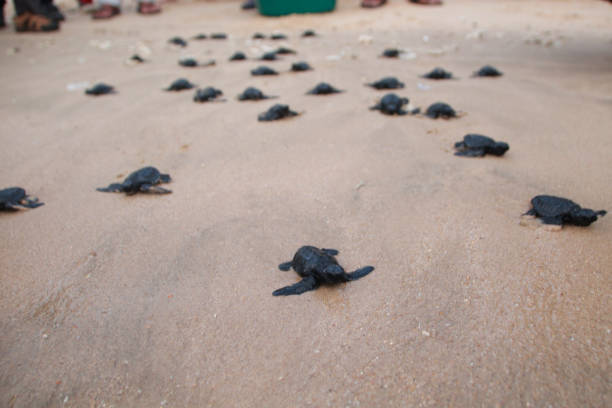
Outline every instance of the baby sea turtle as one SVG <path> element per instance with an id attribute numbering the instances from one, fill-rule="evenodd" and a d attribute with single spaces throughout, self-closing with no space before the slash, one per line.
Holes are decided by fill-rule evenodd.
<path id="1" fill-rule="evenodd" d="M 137 54 L 135 54 L 130 57 L 131 62 L 132 61 L 133 61 L 137 63 L 144 63 L 145 61 L 144 59 Z"/>
<path id="2" fill-rule="evenodd" d="M 216 65 L 216 64 L 215 60 L 211 60 L 207 61 L 208 62 L 201 63 L 196 60 L 192 58 L 185 58 L 178 61 L 179 65 L 185 67 L 203 67 L 212 66 Z"/>
<path id="3" fill-rule="evenodd" d="M 297 112 L 291 111 L 288 105 L 277 104 L 272 106 L 269 110 L 259 115 L 258 118 L 259 121 L 273 121 L 278 120 L 289 117 L 297 116 L 298 114 Z"/>
<path id="4" fill-rule="evenodd" d="M 228 59 L 231 61 L 237 61 L 246 60 L 247 58 L 247 56 L 242 52 L 236 52 Z"/>
<path id="5" fill-rule="evenodd" d="M 425 115 L 433 119 L 442 118 L 447 119 L 457 117 L 455 110 L 449 105 L 440 101 L 429 106 L 426 111 Z"/>
<path id="6" fill-rule="evenodd" d="M 564 198 L 546 195 L 538 195 L 531 199 L 532 208 L 528 212 L 522 215 L 531 215 L 540 218 L 544 224 L 556 225 L 560 226 L 566 224 L 581 226 L 587 226 L 596 221 L 599 216 L 603 216 L 607 214 L 606 210 L 594 211 L 591 209 L 582 208 L 577 204 L 570 200 Z"/>
<path id="7" fill-rule="evenodd" d="M 405 115 L 410 113 L 402 108 L 409 103 L 409 99 L 400 97 L 392 93 L 388 93 L 374 106 L 369 109 L 372 110 L 380 110 L 382 114 L 391 115 Z"/>
<path id="8" fill-rule="evenodd" d="M 389 49 L 385 49 L 382 54 L 381 56 L 387 58 L 398 58 L 401 52 L 399 49 L 391 48 Z"/>
<path id="9" fill-rule="evenodd" d="M 501 156 L 509 149 L 509 145 L 504 142 L 497 142 L 489 137 L 477 134 L 467 134 L 462 141 L 455 143 L 455 147 L 458 151 L 454 154 L 458 156 L 477 157 L 481 157 L 487 154 L 491 154 L 497 156 Z"/>
<path id="10" fill-rule="evenodd" d="M 28 196 L 23 188 L 17 187 L 5 188 L 7 189 L 0 190 L 0 211 L 18 211 L 18 209 L 14 207 L 16 206 L 28 208 L 36 208 L 45 204 L 38 202 L 38 198 Z"/>
<path id="11" fill-rule="evenodd" d="M 208 38 L 206 34 L 202 33 L 200 33 L 191 38 L 193 39 L 196 40 L 204 40 Z"/>
<path id="12" fill-rule="evenodd" d="M 304 31 L 301 36 L 304 37 L 313 37 L 317 36 L 316 32 L 313 30 L 309 29 Z"/>
<path id="13" fill-rule="evenodd" d="M 212 33 L 210 36 L 211 39 L 220 40 L 228 39 L 227 38 L 227 34 L 223 33 Z"/>
<path id="14" fill-rule="evenodd" d="M 333 284 L 352 281 L 359 279 L 366 276 L 375 269 L 371 266 L 367 266 L 350 273 L 346 273 L 344 269 L 339 265 L 335 257 L 339 252 L 334 249 L 327 249 L 310 246 L 302 246 L 295 254 L 292 261 L 285 262 L 279 265 L 279 269 L 283 271 L 287 271 L 293 268 L 298 275 L 303 278 L 300 282 L 278 289 L 273 292 L 273 296 L 278 296 L 299 295 L 305 292 L 316 289 L 322 284 Z"/>
<path id="15" fill-rule="evenodd" d="M 367 84 L 367 85 L 372 87 L 378 90 L 389 89 L 397 89 L 404 88 L 404 83 L 400 82 L 397 78 L 393 77 L 385 77 L 375 82 Z"/>
<path id="16" fill-rule="evenodd" d="M 302 62 L 297 62 L 292 64 L 291 69 L 291 71 L 296 72 L 302 72 L 312 70 L 312 67 L 306 62 L 300 61 Z"/>
<path id="17" fill-rule="evenodd" d="M 253 33 L 252 39 L 264 39 L 267 37 L 264 34 L 260 33 L 255 33 L 254 35 Z"/>
<path id="18" fill-rule="evenodd" d="M 97 191 L 106 192 L 124 192 L 128 195 L 132 195 L 138 192 L 143 192 L 161 194 L 171 193 L 171 191 L 158 186 L 158 184 L 171 182 L 171 177 L 167 174 L 162 174 L 154 167 L 148 166 L 131 173 L 121 184 L 114 183 L 105 188 L 97 188 Z"/>
<path id="19" fill-rule="evenodd" d="M 280 47 L 274 52 L 278 55 L 282 55 L 297 54 L 297 52 L 291 49 L 284 47 Z"/>
<path id="20" fill-rule="evenodd" d="M 490 65 L 485 65 L 473 74 L 473 76 L 478 77 L 496 77 L 501 76 L 504 74 L 498 70 L 494 67 Z"/>
<path id="21" fill-rule="evenodd" d="M 211 87 L 207 87 L 203 89 L 198 89 L 195 94 L 193 100 L 200 103 L 216 100 L 217 97 L 223 95 L 223 93 L 221 90 Z"/>
<path id="22" fill-rule="evenodd" d="M 268 67 L 264 66 L 261 66 L 257 68 L 250 71 L 253 76 L 275 75 L 278 75 L 278 72 Z"/>
<path id="23" fill-rule="evenodd" d="M 267 52 L 263 54 L 260 58 L 260 60 L 267 61 L 274 61 L 278 60 L 276 52 L 272 51 L 273 52 Z"/>
<path id="24" fill-rule="evenodd" d="M 317 85 L 311 90 L 307 92 L 307 94 L 314 95 L 326 95 L 345 92 L 337 89 L 328 83 L 322 82 Z"/>
<path id="25" fill-rule="evenodd" d="M 187 46 L 187 42 L 182 38 L 177 36 L 178 37 L 174 37 L 168 40 L 168 43 L 182 47 L 186 47 Z"/>
<path id="26" fill-rule="evenodd" d="M 452 79 L 453 77 L 451 72 L 447 71 L 442 68 L 438 67 L 436 67 L 431 71 L 423 75 L 423 78 L 438 80 L 447 79 Z"/>
<path id="27" fill-rule="evenodd" d="M 252 87 L 249 87 L 244 90 L 242 94 L 238 95 L 238 99 L 241 101 L 256 101 L 265 99 L 276 98 L 274 97 L 265 95 L 263 92 L 256 88 Z"/>
<path id="28" fill-rule="evenodd" d="M 116 93 L 113 86 L 102 83 L 95 84 L 92 88 L 85 90 L 85 94 L 90 95 L 97 96 Z"/>
<path id="29" fill-rule="evenodd" d="M 272 34 L 270 37 L 271 40 L 284 40 L 288 38 L 287 36 L 281 33 L 274 33 L 276 34 Z"/>
<path id="30" fill-rule="evenodd" d="M 196 85 L 183 78 L 182 78 L 175 80 L 169 87 L 164 90 L 168 91 L 179 91 L 191 89 L 195 87 Z"/>

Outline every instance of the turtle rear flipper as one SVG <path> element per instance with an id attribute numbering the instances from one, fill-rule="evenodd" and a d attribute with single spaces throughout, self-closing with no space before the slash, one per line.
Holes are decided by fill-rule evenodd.
<path id="1" fill-rule="evenodd" d="M 348 277 L 350 281 L 358 280 L 359 279 L 364 277 L 373 271 L 375 268 L 371 266 L 366 266 L 355 271 L 347 274 Z"/>
<path id="2" fill-rule="evenodd" d="M 318 285 L 316 280 L 313 276 L 309 276 L 298 282 L 292 285 L 288 286 L 278 289 L 273 292 L 273 296 L 280 296 L 299 295 L 308 291 L 316 289 Z"/>
<path id="3" fill-rule="evenodd" d="M 290 262 L 286 262 L 279 265 L 278 268 L 283 271 L 289 271 L 291 269 L 292 265 L 292 261 L 288 261 Z"/>
<path id="4" fill-rule="evenodd" d="M 112 183 L 114 184 L 110 184 L 108 187 L 102 188 L 98 188 L 95 190 L 102 192 L 121 192 L 122 190 L 122 184 Z"/>
<path id="5" fill-rule="evenodd" d="M 33 198 L 28 197 L 21 201 L 19 205 L 23 207 L 30 208 L 36 208 L 41 206 L 45 204 L 44 203 L 40 203 L 37 198 L 33 197 Z"/>
<path id="6" fill-rule="evenodd" d="M 171 190 L 166 189 L 159 186 L 148 184 L 144 184 L 140 186 L 140 191 L 148 193 L 161 194 L 167 194 L 171 193 Z"/>
<path id="7" fill-rule="evenodd" d="M 13 212 L 19 211 L 19 209 L 7 203 L 2 203 L 4 204 L 0 204 L 0 211 Z"/>
<path id="8" fill-rule="evenodd" d="M 546 216 L 544 217 L 540 217 L 541 221 L 543 224 L 554 225 L 562 226 L 563 225 L 563 221 L 561 217 L 550 216 Z"/>

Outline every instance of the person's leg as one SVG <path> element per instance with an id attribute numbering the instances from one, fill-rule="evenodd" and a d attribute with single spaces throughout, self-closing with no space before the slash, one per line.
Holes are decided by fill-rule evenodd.
<path id="1" fill-rule="evenodd" d="M 161 7 L 157 4 L 156 0 L 139 0 L 138 5 L 138 10 L 137 8 L 138 13 L 145 15 L 147 15 L 156 14 L 161 12 Z"/>
<path id="2" fill-rule="evenodd" d="M 4 15 L 4 9 L 6 2 L 6 0 L 0 0 L 0 28 L 2 28 L 6 26 Z"/>
<path id="3" fill-rule="evenodd" d="M 92 19 L 108 19 L 113 17 L 116 15 L 120 14 L 120 0 L 99 0 L 99 7 L 92 15 Z"/>
<path id="4" fill-rule="evenodd" d="M 44 15 L 44 8 L 40 0 L 13 0 L 16 15 L 13 19 L 14 27 L 17 32 L 38 31 L 54 31 L 59 29 L 59 23 Z"/>

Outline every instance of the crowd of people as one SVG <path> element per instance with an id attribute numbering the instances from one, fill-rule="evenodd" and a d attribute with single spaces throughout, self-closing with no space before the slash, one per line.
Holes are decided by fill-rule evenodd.
<path id="1" fill-rule="evenodd" d="M 53 0 L 13 0 L 15 13 L 13 20 L 14 27 L 17 32 L 42 32 L 55 31 L 60 28 L 60 23 L 66 19 L 57 6 L 53 4 Z M 98 7 L 92 14 L 92 19 L 101 20 L 113 18 L 121 13 L 121 0 L 97 0 Z M 161 7 L 156 0 L 138 0 L 137 13 L 144 15 L 151 15 L 161 13 Z M 373 8 L 383 6 L 387 0 L 361 0 L 361 6 L 367 8 Z M 0 28 L 6 27 L 4 12 L 6 0 L 0 0 Z M 407 0 L 413 3 L 433 5 L 434 4 L 441 4 L 443 0 Z M 256 0 L 247 0 L 242 3 L 242 8 L 246 10 L 256 8 Z M 90 5 L 93 0 L 78 0 L 80 6 Z"/>

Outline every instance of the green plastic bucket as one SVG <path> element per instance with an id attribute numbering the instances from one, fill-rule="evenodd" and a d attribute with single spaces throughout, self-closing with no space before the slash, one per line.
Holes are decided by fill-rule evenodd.
<path id="1" fill-rule="evenodd" d="M 262 15 L 271 16 L 278 16 L 296 13 L 313 13 L 328 12 L 334 10 L 336 1 L 334 0 L 257 0 L 258 10 Z"/>

